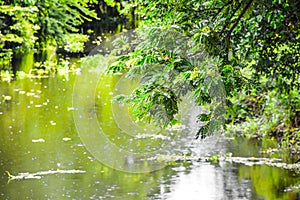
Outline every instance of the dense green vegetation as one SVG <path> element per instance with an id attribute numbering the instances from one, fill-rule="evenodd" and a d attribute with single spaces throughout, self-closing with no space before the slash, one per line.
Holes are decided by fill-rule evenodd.
<path id="1" fill-rule="evenodd" d="M 212 105 L 209 113 L 199 116 L 200 120 L 206 121 L 206 125 L 199 132 L 197 137 L 204 134 L 211 128 L 216 129 L 216 124 L 221 121 L 222 107 L 226 107 L 226 113 L 225 117 L 228 131 L 253 137 L 275 138 L 282 144 L 292 145 L 299 150 L 299 112 L 300 104 L 299 98 L 300 30 L 300 15 L 300 2 L 295 0 L 237 1 L 221 1 L 215 0 L 193 1 L 138 1 L 134 3 L 138 6 L 137 13 L 144 19 L 141 28 L 145 41 L 142 45 L 137 47 L 135 52 L 122 57 L 109 68 L 111 72 L 125 71 L 129 77 L 141 77 L 142 86 L 136 89 L 130 97 L 119 97 L 134 105 L 136 116 L 140 119 L 151 119 L 164 125 L 173 125 L 181 97 L 189 90 L 193 92 L 199 105 Z M 220 80 L 224 83 L 227 97 L 226 104 L 222 98 L 222 90 L 217 91 L 218 96 L 213 95 L 216 87 L 220 86 Z M 201 62 L 197 62 L 189 56 L 189 53 L 201 53 Z M 182 43 L 185 37 L 191 38 L 188 43 Z M 183 83 L 188 83 L 188 88 L 182 87 Z"/>
<path id="2" fill-rule="evenodd" d="M 51 1 L 45 0 L 41 1 L 29 0 L 27 1 L 0 1 L 0 25 L 1 47 L 0 57 L 1 59 L 1 68 L 10 69 L 10 65 L 13 58 L 16 54 L 30 51 L 38 49 L 48 48 L 51 46 L 66 45 L 70 39 L 79 41 L 81 40 L 75 37 L 80 37 L 80 35 L 72 36 L 71 33 L 76 33 L 78 29 L 78 25 L 82 24 L 84 20 L 95 18 L 96 16 L 94 12 L 87 9 L 87 3 L 90 1 L 73 1 L 69 0 L 63 1 Z"/>
<path id="3" fill-rule="evenodd" d="M 109 0 L 101 1 L 91 0 L 37 1 L 33 0 L 19 1 L 10 1 L 0 0 L 0 70 L 12 70 L 12 62 L 18 55 L 32 50 L 53 49 L 47 59 L 58 49 L 74 52 L 82 51 L 84 42 L 88 39 L 86 35 L 79 33 L 79 29 L 88 24 L 88 21 L 96 21 L 109 15 L 114 17 L 124 13 L 133 18 L 133 10 L 141 22 L 136 33 L 143 40 L 139 45 L 134 44 L 130 53 L 124 51 L 108 69 L 110 75 L 121 72 L 132 78 L 140 78 L 141 85 L 129 96 L 119 96 L 118 100 L 126 101 L 132 105 L 135 116 L 140 120 L 149 120 L 163 126 L 173 125 L 178 122 L 176 116 L 179 104 L 183 96 L 189 92 L 193 93 L 197 104 L 206 108 L 207 112 L 199 115 L 199 120 L 206 122 L 195 137 L 204 137 L 208 133 L 224 127 L 228 132 L 249 137 L 268 138 L 275 140 L 287 147 L 292 146 L 294 152 L 299 151 L 300 139 L 300 76 L 300 2 L 296 0 L 265 0 L 261 1 L 251 0 L 226 1 L 212 0 L 165 0 L 139 0 L 125 1 Z M 122 50 L 128 46 L 121 38 L 114 45 Z"/>

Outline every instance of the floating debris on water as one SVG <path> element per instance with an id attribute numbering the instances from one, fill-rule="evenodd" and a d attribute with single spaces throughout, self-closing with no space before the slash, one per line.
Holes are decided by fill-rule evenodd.
<path id="1" fill-rule="evenodd" d="M 43 178 L 41 177 L 46 175 L 61 174 L 73 174 L 80 173 L 84 173 L 87 171 L 81 170 L 62 170 L 58 169 L 56 170 L 40 171 L 41 172 L 31 173 L 27 172 L 23 173 L 18 173 L 18 175 L 13 175 L 9 173 L 11 172 L 6 171 L 9 177 L 9 181 L 15 180 L 32 179 L 39 179 Z"/>
<path id="2" fill-rule="evenodd" d="M 155 139 L 170 140 L 170 137 L 159 134 L 140 134 L 135 137 L 138 139 L 143 139 L 148 138 Z"/>
<path id="3" fill-rule="evenodd" d="M 268 166 L 281 168 L 283 169 L 295 171 L 295 172 L 300 173 L 300 163 L 294 163 L 290 164 L 282 162 L 282 160 L 277 158 L 271 158 L 249 157 L 239 157 L 223 156 L 217 155 L 201 157 L 197 156 L 175 155 L 159 155 L 146 159 L 149 160 L 155 160 L 168 162 L 185 161 L 198 161 L 211 162 L 209 161 L 216 162 L 225 162 L 242 164 L 247 166 L 262 165 L 266 165 Z"/>
<path id="4" fill-rule="evenodd" d="M 68 111 L 72 111 L 76 109 L 73 107 L 68 107 L 67 109 Z"/>
<path id="5" fill-rule="evenodd" d="M 11 96 L 1 95 L 3 96 L 3 100 L 5 101 L 9 101 L 13 98 Z"/>
<path id="6" fill-rule="evenodd" d="M 64 141 L 70 141 L 71 139 L 72 138 L 65 137 L 61 139 Z"/>
<path id="7" fill-rule="evenodd" d="M 175 125 L 165 128 L 170 131 L 181 131 L 187 128 L 185 125 Z"/>
<path id="8" fill-rule="evenodd" d="M 46 141 L 42 138 L 38 138 L 40 139 L 32 139 L 32 142 L 34 143 L 38 143 L 41 142 L 39 143 L 44 142 Z"/>

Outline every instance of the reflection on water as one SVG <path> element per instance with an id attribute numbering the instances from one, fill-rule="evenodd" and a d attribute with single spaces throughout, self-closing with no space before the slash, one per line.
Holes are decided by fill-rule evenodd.
<path id="1" fill-rule="evenodd" d="M 178 179 L 179 181 L 172 188 L 171 194 L 168 199 L 185 199 L 188 193 L 191 197 L 190 199 L 199 199 L 200 196 L 202 200 L 203 199 L 251 199 L 251 193 L 249 181 L 243 181 L 239 182 L 238 179 L 237 174 L 234 173 L 234 169 L 231 165 L 226 167 L 226 176 L 224 176 L 225 172 L 223 171 L 224 169 L 216 167 L 207 163 L 197 163 L 193 168 L 188 174 L 180 174 Z"/>
<path id="2" fill-rule="evenodd" d="M 171 163 L 164 168 L 153 172 L 136 174 L 121 172 L 105 166 L 95 159 L 93 155 L 89 153 L 78 135 L 74 124 L 73 115 L 77 108 L 72 105 L 73 86 L 76 74 L 70 74 L 69 77 L 59 76 L 46 79 L 24 79 L 15 81 L 11 83 L 0 83 L 0 173 L 1 180 L 0 185 L 0 199 L 41 199 L 300 199 L 299 191 L 284 192 L 287 187 L 300 185 L 300 177 L 288 171 L 266 166 L 246 166 L 228 163 L 183 162 Z M 240 155 L 245 156 L 257 155 L 259 151 L 256 143 L 237 141 L 228 144 L 222 140 L 218 141 L 214 138 L 210 138 L 203 142 L 194 142 L 195 148 L 190 150 L 194 154 L 204 155 L 216 151 L 225 151 L 225 145 L 236 156 Z M 20 180 L 7 183 L 8 177 L 5 170 L 15 175 L 21 172 L 34 172 L 61 169 L 69 170 L 79 169 L 87 172 L 83 174 L 65 174 L 47 175 L 39 179 Z M 103 113 L 107 107 L 91 105 L 91 112 L 97 111 L 98 120 L 106 120 L 107 125 L 106 129 L 112 131 L 116 128 Z M 108 155 L 112 152 L 102 152 Z"/>

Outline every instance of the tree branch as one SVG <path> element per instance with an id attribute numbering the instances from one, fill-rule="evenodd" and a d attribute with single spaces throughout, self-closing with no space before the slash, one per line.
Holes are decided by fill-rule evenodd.
<path id="1" fill-rule="evenodd" d="M 227 19 L 229 20 L 225 20 L 229 22 L 225 24 L 222 29 L 220 33 L 221 36 L 222 34 L 225 30 L 228 24 L 230 24 L 230 22 L 234 15 L 240 8 L 242 4 L 243 3 L 239 3 L 237 7 L 235 9 L 231 14 L 231 16 Z"/>
<path id="2" fill-rule="evenodd" d="M 246 12 L 250 7 L 254 0 L 250 0 L 246 6 L 243 10 L 241 14 L 240 14 L 238 18 L 233 25 L 229 31 L 227 35 L 227 38 L 230 38 L 231 34 L 234 29 L 238 24 L 239 22 Z"/>

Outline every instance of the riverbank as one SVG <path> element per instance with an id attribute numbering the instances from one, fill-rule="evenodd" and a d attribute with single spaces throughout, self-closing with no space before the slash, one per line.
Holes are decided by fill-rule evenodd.
<path id="1" fill-rule="evenodd" d="M 234 98 L 227 110 L 227 118 L 226 133 L 230 136 L 244 137 L 250 139 L 254 138 L 262 141 L 262 144 L 265 152 L 271 155 L 280 152 L 283 154 L 290 155 L 291 160 L 294 162 L 298 162 L 300 158 L 300 118 L 299 114 L 300 102 L 300 96 L 297 90 L 293 90 L 287 95 L 276 90 L 269 92 L 265 92 L 257 94 L 252 94 L 248 95 L 242 94 Z"/>

